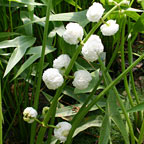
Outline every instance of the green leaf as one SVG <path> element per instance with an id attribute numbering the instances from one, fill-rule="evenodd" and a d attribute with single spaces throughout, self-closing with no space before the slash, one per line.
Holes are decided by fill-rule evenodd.
<path id="1" fill-rule="evenodd" d="M 26 51 L 29 47 L 33 45 L 36 39 L 34 37 L 24 36 L 20 36 L 12 40 L 8 40 L 0 42 L 0 46 L 1 50 L 3 48 L 16 47 L 12 54 L 11 55 L 11 56 L 8 62 L 4 75 L 4 78 L 11 70 L 21 59 L 24 55 Z"/>
<path id="2" fill-rule="evenodd" d="M 26 11 L 20 11 L 20 17 L 24 24 L 26 24 L 30 22 L 31 21 L 29 17 L 29 13 Z M 25 29 L 26 35 L 32 35 L 32 30 L 33 32 L 32 28 L 32 24 L 28 25 L 26 26 L 28 27 L 24 27 Z"/>
<path id="3" fill-rule="evenodd" d="M 20 35 L 20 34 L 13 32 L 0 32 L 0 38 L 3 38 L 13 36 Z"/>
<path id="4" fill-rule="evenodd" d="M 141 103 L 135 106 L 127 111 L 129 113 L 140 111 L 143 111 L 144 109 L 144 102 Z"/>
<path id="5" fill-rule="evenodd" d="M 119 129 L 124 139 L 126 144 L 130 144 L 129 139 L 128 133 L 126 129 L 126 125 L 124 123 L 118 110 L 118 107 L 116 97 L 112 90 L 109 92 L 109 96 L 107 102 L 108 106 L 108 110 L 109 116 L 113 121 Z"/>
<path id="6" fill-rule="evenodd" d="M 81 26 L 85 27 L 89 22 L 87 18 L 86 17 L 86 12 L 87 12 L 85 9 L 84 11 L 78 12 L 61 13 L 59 14 L 51 14 L 50 17 L 50 21 L 63 21 L 76 22 L 80 24 Z M 42 26 L 46 25 L 45 24 L 45 19 L 46 19 L 45 17 L 41 18 L 37 17 L 39 16 L 34 15 L 34 21 L 32 21 L 24 25 L 17 27 L 18 28 L 27 26 L 28 24 L 37 23 L 41 25 Z"/>
<path id="7" fill-rule="evenodd" d="M 33 55 L 26 60 L 25 62 L 20 68 L 13 79 L 17 78 L 21 73 L 33 63 L 39 58 L 40 58 L 41 54 L 42 46 L 38 46 L 36 47 L 32 47 L 28 52 L 29 54 L 33 52 Z M 52 52 L 56 49 L 51 47 L 52 46 L 47 46 L 45 51 L 45 55 L 47 55 L 47 54 Z"/>
<path id="8" fill-rule="evenodd" d="M 80 107 L 81 109 L 82 104 L 74 104 L 76 105 L 67 106 L 57 109 L 56 116 L 57 117 L 63 117 L 75 115 L 75 114 L 78 112 L 72 109 L 77 108 L 79 108 L 77 109 L 76 109 L 77 111 Z M 98 102 L 97 104 L 101 107 L 105 107 L 105 104 L 107 103 L 103 102 Z M 99 109 L 96 105 L 95 106 L 94 105 L 90 111 L 93 111 Z"/>
<path id="9" fill-rule="evenodd" d="M 99 116 L 88 116 L 90 117 L 86 117 L 81 124 L 75 131 L 73 137 L 77 135 L 79 133 L 87 129 L 87 128 L 94 127 L 101 127 L 102 123 L 102 120 L 99 119 Z"/>
<path id="10" fill-rule="evenodd" d="M 29 1 L 31 0 L 10 0 L 8 1 L 12 1 L 24 4 L 29 5 L 44 6 L 43 5 L 45 4 L 34 2 Z"/>
<path id="11" fill-rule="evenodd" d="M 75 1 L 71 0 L 65 0 L 66 2 L 74 6 L 76 5 Z M 77 4 L 77 8 L 81 10 L 82 8 L 78 5 Z"/>
<path id="12" fill-rule="evenodd" d="M 144 12 L 140 17 L 135 24 L 133 28 L 133 32 L 135 33 L 136 32 L 144 32 Z"/>
<path id="13" fill-rule="evenodd" d="M 108 115 L 106 114 L 104 118 L 100 132 L 100 135 L 99 144 L 108 144 L 108 142 L 110 134 L 110 120 Z"/>

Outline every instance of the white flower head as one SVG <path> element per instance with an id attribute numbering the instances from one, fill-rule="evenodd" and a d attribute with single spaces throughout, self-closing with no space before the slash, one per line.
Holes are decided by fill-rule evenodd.
<path id="1" fill-rule="evenodd" d="M 85 59 L 91 62 L 92 62 L 98 59 L 98 56 L 103 52 L 104 48 L 104 47 L 99 36 L 95 35 L 91 35 L 87 42 L 85 43 L 82 49 L 82 53 Z"/>
<path id="2" fill-rule="evenodd" d="M 70 123 L 66 122 L 60 122 L 55 126 L 59 128 L 55 128 L 54 131 L 54 136 L 59 140 L 62 142 L 65 142 L 69 133 L 69 132 L 71 128 L 72 127 Z"/>
<path id="3" fill-rule="evenodd" d="M 92 22 L 98 22 L 102 16 L 105 10 L 101 4 L 97 2 L 94 2 L 92 6 L 90 6 L 86 14 L 88 20 Z"/>
<path id="4" fill-rule="evenodd" d="M 24 121 L 29 122 L 27 123 L 31 123 L 34 122 L 34 118 L 36 118 L 38 114 L 37 115 L 37 111 L 33 108 L 31 107 L 27 107 L 23 112 L 23 117 Z"/>
<path id="5" fill-rule="evenodd" d="M 117 23 L 116 25 L 116 20 L 108 20 L 106 23 L 108 24 L 103 24 L 100 28 L 101 31 L 104 36 L 111 36 L 115 34 L 119 29 L 119 25 Z"/>
<path id="6" fill-rule="evenodd" d="M 58 69 L 54 68 L 50 68 L 46 70 L 45 70 L 43 74 L 42 78 L 44 82 L 48 88 L 54 90 L 61 86 L 62 85 L 64 81 L 63 77 L 60 73 Z"/>
<path id="7" fill-rule="evenodd" d="M 79 70 L 74 73 L 74 77 L 75 77 L 73 82 L 72 83 L 75 88 L 76 86 L 76 88 L 81 90 L 87 88 L 89 84 L 89 83 L 92 79 L 91 75 L 88 71 L 84 70 Z"/>
<path id="8" fill-rule="evenodd" d="M 60 56 L 56 58 L 53 62 L 53 67 L 59 69 L 59 71 L 63 74 L 68 66 L 70 62 L 71 59 L 70 58 L 67 54 L 61 54 Z"/>
<path id="9" fill-rule="evenodd" d="M 83 40 L 82 39 L 84 34 L 83 29 L 78 23 L 74 23 L 70 22 L 71 23 L 67 24 L 66 29 L 63 35 L 64 40 L 68 43 L 71 44 L 78 44 L 79 43 L 79 39 Z"/>

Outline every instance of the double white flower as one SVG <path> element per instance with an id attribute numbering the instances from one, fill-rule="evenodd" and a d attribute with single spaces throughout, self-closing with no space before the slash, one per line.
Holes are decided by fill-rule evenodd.
<path id="1" fill-rule="evenodd" d="M 66 29 L 63 35 L 64 40 L 68 43 L 72 45 L 73 43 L 74 45 L 79 43 L 79 39 L 82 40 L 84 34 L 83 29 L 78 23 L 74 23 L 70 22 L 72 23 L 67 24 Z"/>
<path id="2" fill-rule="evenodd" d="M 70 62 L 71 59 L 70 58 L 67 54 L 61 54 L 60 56 L 56 58 L 53 62 L 53 67 L 59 69 L 59 71 L 63 74 L 68 66 Z"/>
<path id="3" fill-rule="evenodd" d="M 119 26 L 120 25 L 116 24 L 116 20 L 108 20 L 105 25 L 104 23 L 100 28 L 101 31 L 104 36 L 111 36 L 115 34 L 119 29 Z"/>
<path id="4" fill-rule="evenodd" d="M 27 107 L 23 112 L 23 117 L 24 121 L 29 122 L 27 123 L 31 123 L 34 122 L 34 118 L 36 118 L 38 114 L 37 115 L 37 111 L 33 108 L 31 107 Z"/>
<path id="5" fill-rule="evenodd" d="M 72 127 L 70 123 L 66 122 L 61 122 L 59 123 L 55 126 L 59 128 L 55 128 L 54 131 L 54 136 L 59 140 L 62 142 L 65 142 L 69 133 L 69 132 L 71 128 Z"/>
<path id="6" fill-rule="evenodd" d="M 82 53 L 85 59 L 91 62 L 92 62 L 98 59 L 98 56 L 101 55 L 99 54 L 103 52 L 104 48 L 104 47 L 99 36 L 95 35 L 91 35 L 87 42 L 85 43 L 82 49 Z"/>
<path id="7" fill-rule="evenodd" d="M 76 88 L 81 90 L 87 88 L 89 84 L 89 83 L 92 79 L 91 75 L 88 71 L 84 70 L 79 70 L 74 73 L 74 77 L 75 77 L 72 83 L 75 88 L 76 86 Z"/>
<path id="8" fill-rule="evenodd" d="M 94 2 L 92 6 L 90 6 L 88 10 L 86 15 L 88 20 L 92 22 L 98 22 L 102 16 L 105 10 L 101 4 L 97 2 Z"/>
<path id="9" fill-rule="evenodd" d="M 44 72 L 42 78 L 44 82 L 49 89 L 55 90 L 56 89 L 62 85 L 64 81 L 63 77 L 60 73 L 58 69 L 52 68 L 50 68 L 45 71 Z"/>

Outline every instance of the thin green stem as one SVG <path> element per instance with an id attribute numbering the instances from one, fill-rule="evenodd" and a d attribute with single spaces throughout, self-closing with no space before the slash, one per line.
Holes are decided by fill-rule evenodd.
<path id="1" fill-rule="evenodd" d="M 124 49 L 125 37 L 125 29 L 126 23 L 126 19 L 124 16 L 124 21 L 122 31 L 121 46 L 121 57 L 122 63 L 121 61 L 122 72 L 125 71 L 125 58 L 123 57 L 125 57 L 124 53 Z M 129 101 L 132 107 L 134 106 L 133 100 L 131 96 L 128 84 L 127 78 L 128 77 L 124 76 L 124 84 L 127 94 Z"/>
<path id="2" fill-rule="evenodd" d="M 11 32 L 13 32 L 13 22 L 12 18 L 11 5 L 11 1 L 9 1 L 9 12 L 10 20 Z"/>
<path id="3" fill-rule="evenodd" d="M 49 110 L 44 120 L 44 123 L 48 123 L 50 119 L 52 113 L 55 111 L 57 104 L 58 99 L 65 85 L 66 81 L 66 79 L 64 83 L 58 90 L 57 90 L 53 100 L 52 105 L 51 105 Z M 76 51 L 72 58 L 70 63 L 67 69 L 66 70 L 64 75 L 67 76 L 68 76 L 78 56 L 81 51 L 83 45 L 79 45 L 79 46 Z M 83 42 L 85 43 L 88 39 L 96 30 L 102 23 L 102 21 L 99 21 L 98 23 L 94 25 L 94 26 L 91 30 L 86 37 Z M 44 136 L 46 130 L 45 128 L 41 128 L 38 135 L 38 139 L 37 143 L 38 144 L 38 142 L 41 143 Z M 112 12 L 118 7 L 116 6 L 113 7 L 113 8 L 104 15 L 103 19 L 106 19 L 110 14 Z M 120 6 L 122 3 L 123 2 L 120 2 Z"/>
<path id="4" fill-rule="evenodd" d="M 79 111 L 76 116 L 77 117 L 75 121 L 73 121 L 72 126 L 72 127 L 67 138 L 67 142 L 66 140 L 65 144 L 71 144 L 73 134 L 78 125 L 84 117 L 93 106 L 93 104 L 94 106 L 96 102 L 97 103 L 99 99 L 107 93 L 111 88 L 117 84 L 118 84 L 118 83 L 130 70 L 134 67 L 144 58 L 144 54 L 143 54 L 131 65 L 122 73 L 113 81 L 96 97 L 90 104 L 86 107 L 85 108 L 82 112 Z"/>
<path id="5" fill-rule="evenodd" d="M 41 56 L 38 68 L 38 78 L 36 90 L 34 105 L 34 108 L 37 109 L 38 107 L 39 99 L 40 89 L 42 76 L 43 68 L 44 63 L 45 51 L 47 40 L 48 31 L 49 23 L 50 12 L 51 8 L 52 0 L 48 0 L 47 5 L 46 17 L 46 21 L 44 31 L 43 37 L 42 50 Z M 36 125 L 36 123 L 34 123 L 31 128 L 31 135 L 30 144 L 34 144 L 34 140 Z"/>
<path id="6" fill-rule="evenodd" d="M 139 139 L 138 140 L 138 144 L 142 144 L 144 140 L 144 121 L 143 119 L 142 125 L 140 131 Z"/>
<path id="7" fill-rule="evenodd" d="M 3 144 L 2 140 L 3 142 L 2 131 L 2 126 L 3 120 L 2 107 L 2 102 L 1 89 L 1 78 L 0 81 L 0 144 Z"/>
<path id="8" fill-rule="evenodd" d="M 129 129 L 130 131 L 132 144 L 136 143 L 135 142 L 134 138 L 135 140 L 135 138 L 132 125 L 127 113 L 127 112 L 121 99 L 117 90 L 115 86 L 114 85 L 113 89 L 118 101 L 121 108 L 123 112 L 129 127 Z M 106 78 L 107 76 L 107 78 L 110 84 L 112 81 L 112 80 L 108 72 L 107 71 L 105 75 L 105 72 L 104 72 L 106 68 L 105 67 L 101 59 L 99 59 L 99 61 L 103 70 L 103 74 Z"/>

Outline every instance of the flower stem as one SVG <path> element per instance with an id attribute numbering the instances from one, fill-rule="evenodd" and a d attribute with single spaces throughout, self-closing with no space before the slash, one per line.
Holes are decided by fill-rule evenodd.
<path id="1" fill-rule="evenodd" d="M 1 89 L 1 78 L 0 81 L 0 144 L 4 143 L 1 141 L 3 140 L 2 133 L 2 126 L 3 120 L 2 107 L 2 102 Z"/>
<path id="2" fill-rule="evenodd" d="M 40 90 L 42 75 L 43 67 L 44 63 L 45 51 L 47 39 L 47 36 L 49 24 L 50 11 L 52 2 L 52 0 L 48 0 L 47 5 L 46 17 L 46 21 L 44 31 L 43 37 L 42 50 L 41 56 L 38 69 L 38 79 L 37 84 L 35 97 L 34 104 L 34 108 L 36 109 L 38 108 L 39 98 Z M 31 135 L 30 144 L 34 144 L 35 135 L 36 123 L 33 123 L 32 127 L 31 128 Z"/>
<path id="3" fill-rule="evenodd" d="M 143 54 L 131 65 L 122 73 L 113 81 L 96 97 L 90 104 L 86 107 L 85 108 L 82 112 L 80 111 L 78 112 L 76 116 L 76 120 L 74 122 L 73 120 L 72 127 L 67 138 L 67 142 L 66 140 L 65 144 L 71 144 L 73 134 L 78 125 L 84 117 L 93 106 L 93 104 L 94 106 L 96 102 L 97 103 L 99 99 L 103 96 L 114 86 L 127 74 L 130 70 L 134 67 L 144 58 L 144 54 Z"/>

